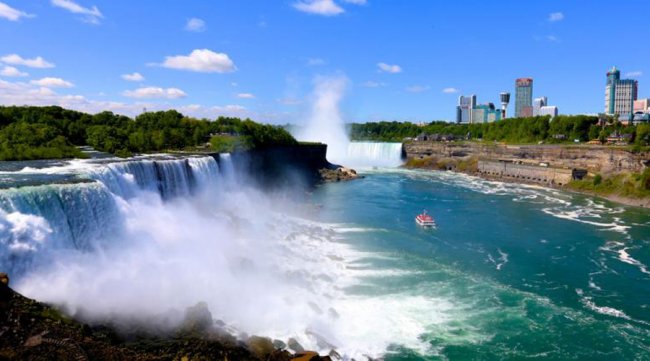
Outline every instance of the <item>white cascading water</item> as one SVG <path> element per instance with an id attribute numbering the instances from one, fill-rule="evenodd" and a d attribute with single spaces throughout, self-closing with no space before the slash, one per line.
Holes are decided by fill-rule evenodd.
<path id="1" fill-rule="evenodd" d="M 348 82 L 347 78 L 341 75 L 330 77 L 316 77 L 314 81 L 314 89 L 312 95 L 312 107 L 311 114 L 306 125 L 294 134 L 297 139 L 305 141 L 318 141 L 328 145 L 327 158 L 332 163 L 355 168 L 380 167 L 396 167 L 402 164 L 402 147 L 400 143 L 367 142 L 351 142 L 345 128 L 345 122 L 340 112 L 339 105 L 343 98 Z"/>
<path id="2" fill-rule="evenodd" d="M 348 146 L 348 151 L 345 165 L 356 168 L 373 167 L 399 167 L 402 163 L 402 143 L 374 142 L 351 142 Z"/>
<path id="3" fill-rule="evenodd" d="M 327 353 L 333 348 L 346 357 L 380 356 L 392 342 L 416 348 L 421 346 L 416 334 L 421 329 L 406 330 L 404 320 L 425 314 L 436 315 L 435 309 L 421 310 L 422 300 L 395 300 L 347 295 L 345 289 L 361 281 L 349 264 L 369 256 L 337 240 L 343 235 L 336 225 L 318 223 L 303 218 L 316 210 L 308 205 L 291 203 L 242 185 L 234 171 L 229 155 L 221 155 L 219 164 L 211 157 L 180 159 L 145 159 L 99 164 L 88 161 L 70 161 L 68 166 L 39 169 L 33 172 L 75 172 L 81 178 L 96 181 L 72 184 L 29 186 L 0 190 L 0 266 L 11 274 L 14 287 L 26 296 L 63 306 L 72 313 L 79 312 L 92 320 L 139 320 L 143 322 L 179 322 L 185 308 L 205 301 L 216 320 L 220 319 L 230 326 L 235 334 L 242 332 L 287 340 L 294 336 L 305 348 Z"/>

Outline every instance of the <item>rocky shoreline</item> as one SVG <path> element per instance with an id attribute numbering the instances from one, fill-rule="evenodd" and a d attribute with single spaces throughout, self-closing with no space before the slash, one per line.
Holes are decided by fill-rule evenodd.
<path id="1" fill-rule="evenodd" d="M 352 180 L 360 178 L 363 178 L 363 176 L 358 175 L 356 171 L 353 169 L 341 166 L 339 166 L 333 169 L 331 168 L 323 168 L 319 170 L 322 182 L 327 183 L 332 182 L 336 182 Z"/>
<path id="2" fill-rule="evenodd" d="M 650 152 L 633 153 L 624 149 L 599 146 L 532 145 L 523 146 L 496 144 L 483 144 L 464 142 L 434 142 L 426 141 L 405 143 L 404 148 L 407 158 L 405 167 L 411 168 L 452 171 L 479 177 L 484 179 L 509 183 L 537 185 L 605 199 L 612 202 L 630 206 L 650 208 L 650 198 L 629 197 L 619 194 L 605 194 L 580 190 L 563 183 L 557 183 L 538 176 L 540 172 L 546 170 L 550 172 L 554 170 L 563 171 L 580 170 L 591 176 L 597 174 L 614 175 L 641 172 L 650 165 Z M 512 162 L 510 164 L 521 164 L 520 168 L 534 168 L 529 176 L 515 177 L 480 171 L 479 164 L 481 162 Z"/>
<path id="3" fill-rule="evenodd" d="M 291 338 L 288 343 L 264 337 L 256 336 L 236 338 L 224 330 L 219 323 L 214 321 L 205 304 L 200 303 L 186 311 L 184 323 L 175 330 L 161 334 L 156 334 L 142 329 L 126 332 L 110 325 L 86 324 L 66 315 L 53 307 L 22 296 L 9 287 L 9 276 L 0 272 L 0 360 L 134 360 L 138 361 L 187 360 L 240 360 L 263 361 L 328 361 L 341 358 L 333 349 L 328 356 L 319 356 L 316 352 L 304 350 L 300 344 Z"/>

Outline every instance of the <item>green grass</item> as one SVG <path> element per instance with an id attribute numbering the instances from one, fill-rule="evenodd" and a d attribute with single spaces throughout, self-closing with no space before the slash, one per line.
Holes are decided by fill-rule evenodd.
<path id="1" fill-rule="evenodd" d="M 609 176 L 605 176 L 597 175 L 593 177 L 588 177 L 582 180 L 575 180 L 570 182 L 567 187 L 578 191 L 591 193 L 604 196 L 611 195 L 616 195 L 631 198 L 643 198 L 650 197 L 650 167 L 642 173 L 634 173 L 620 174 Z"/>

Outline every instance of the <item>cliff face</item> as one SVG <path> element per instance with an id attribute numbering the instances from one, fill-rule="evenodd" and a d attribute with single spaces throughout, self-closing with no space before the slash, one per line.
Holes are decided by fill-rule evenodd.
<path id="1" fill-rule="evenodd" d="M 623 149 L 600 146 L 535 145 L 520 146 L 470 143 L 456 143 L 430 142 L 426 141 L 406 143 L 404 147 L 407 157 L 416 159 L 430 157 L 467 159 L 473 157 L 477 159 L 502 160 L 533 164 L 546 163 L 551 167 L 575 169 L 585 169 L 593 173 L 642 172 L 645 167 L 650 165 L 650 152 L 633 153 Z"/>
<path id="2" fill-rule="evenodd" d="M 320 169 L 335 167 L 326 160 L 327 144 L 300 144 L 296 146 L 282 146 L 264 149 L 232 153 L 233 165 L 239 173 L 249 175 L 252 181 L 264 188 L 269 188 L 301 186 L 309 187 L 313 186 L 321 181 Z M 219 162 L 218 155 L 215 156 Z"/>

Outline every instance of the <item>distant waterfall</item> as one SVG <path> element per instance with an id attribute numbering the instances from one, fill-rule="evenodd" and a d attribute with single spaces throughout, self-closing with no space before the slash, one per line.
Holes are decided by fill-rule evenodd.
<path id="1" fill-rule="evenodd" d="M 143 159 L 101 164 L 92 164 L 78 175 L 78 178 L 95 181 L 72 184 L 58 184 L 20 187 L 0 190 L 0 263 L 6 273 L 19 274 L 32 267 L 36 257 L 42 253 L 68 249 L 89 250 L 99 247 L 105 242 L 119 237 L 125 220 L 121 218 L 120 207 L 124 207 L 124 201 L 147 194 L 159 198 L 161 202 L 183 196 L 189 196 L 223 183 L 233 182 L 234 176 L 229 155 L 222 155 L 223 173 L 213 157 L 174 159 Z"/>
<path id="2" fill-rule="evenodd" d="M 355 167 L 396 167 L 402 164 L 402 143 L 374 142 L 351 142 L 348 147 L 346 163 L 343 165 Z"/>

